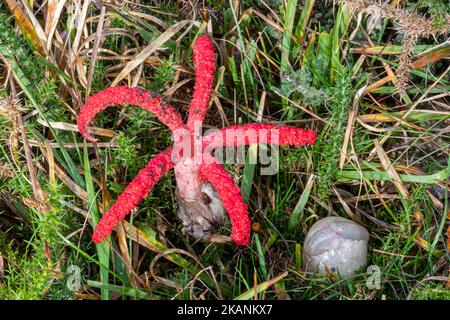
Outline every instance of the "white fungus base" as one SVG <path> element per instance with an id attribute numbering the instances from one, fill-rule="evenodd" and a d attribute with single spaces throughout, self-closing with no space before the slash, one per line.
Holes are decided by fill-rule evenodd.
<path id="1" fill-rule="evenodd" d="M 356 241 L 352 240 L 344 240 L 339 248 L 335 249 L 334 248 L 327 251 L 320 255 L 310 257 L 308 269 L 312 271 L 316 269 L 319 274 L 326 274 L 328 268 L 328 271 L 337 271 L 342 277 L 346 278 L 352 276 L 359 269 L 366 264 L 367 252 L 367 243 L 363 240 Z"/>
<path id="2" fill-rule="evenodd" d="M 338 272 L 342 278 L 352 277 L 356 271 L 366 264 L 369 235 L 366 229 L 360 225 L 350 220 L 339 217 L 327 217 L 316 222 L 309 231 L 305 240 L 303 259 L 307 271 L 312 272 L 316 272 L 323 275 L 329 272 Z"/>

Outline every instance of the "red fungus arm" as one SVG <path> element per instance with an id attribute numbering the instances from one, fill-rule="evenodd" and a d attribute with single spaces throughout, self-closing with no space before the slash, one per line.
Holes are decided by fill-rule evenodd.
<path id="1" fill-rule="evenodd" d="M 172 106 L 164 105 L 162 97 L 155 94 L 139 88 L 130 88 L 126 86 L 117 86 L 108 88 L 97 93 L 88 98 L 86 102 L 81 108 L 80 113 L 77 119 L 77 125 L 80 132 L 88 141 L 97 141 L 89 135 L 87 131 L 87 125 L 95 116 L 100 111 L 112 106 L 127 104 L 138 106 L 152 113 L 173 132 L 175 130 L 183 127 L 183 123 L 178 113 Z"/>
<path id="2" fill-rule="evenodd" d="M 224 128 L 214 132 L 204 138 L 204 146 L 210 148 L 214 148 L 226 146 L 234 146 L 247 145 L 255 143 L 264 144 L 302 146 L 306 144 L 314 144 L 316 137 L 315 131 L 298 128 L 291 126 L 279 126 L 271 124 L 263 124 L 249 123 L 251 124 L 237 125 Z"/>
<path id="3" fill-rule="evenodd" d="M 199 176 L 201 180 L 210 182 L 217 192 L 229 216 L 232 227 L 232 240 L 238 245 L 248 245 L 250 240 L 250 221 L 247 210 L 247 206 L 243 201 L 239 188 L 234 183 L 229 173 L 224 168 L 221 164 L 213 163 L 211 164 L 201 164 L 200 169 Z"/>
<path id="4" fill-rule="evenodd" d="M 172 169 L 174 165 L 171 159 L 171 148 L 167 148 L 166 150 L 160 153 L 150 160 L 145 168 L 141 169 L 136 177 L 126 188 L 124 192 L 120 195 L 115 203 L 101 219 L 97 225 L 93 234 L 92 238 L 95 243 L 100 243 L 111 233 L 113 228 L 115 228 L 119 221 L 123 219 L 130 211 L 134 209 L 145 196 L 150 192 L 153 187 L 165 173 Z"/>
<path id="5" fill-rule="evenodd" d="M 207 109 L 214 76 L 215 66 L 214 48 L 210 37 L 206 35 L 202 35 L 195 42 L 193 50 L 193 60 L 195 69 L 196 79 L 193 96 L 192 97 L 187 125 L 192 131 L 194 128 L 194 124 L 196 121 L 203 122 Z"/>

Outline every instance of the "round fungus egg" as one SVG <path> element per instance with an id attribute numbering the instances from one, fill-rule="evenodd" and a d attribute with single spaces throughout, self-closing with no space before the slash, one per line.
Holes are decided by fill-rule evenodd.
<path id="1" fill-rule="evenodd" d="M 368 231 L 362 226 L 350 220 L 340 217 L 328 217 L 319 220 L 313 225 L 306 236 L 303 253 L 303 260 L 306 270 L 310 272 L 316 272 L 319 274 L 327 274 L 327 270 L 333 272 L 338 272 L 342 278 L 348 278 L 355 274 L 356 271 L 366 264 L 369 235 Z"/>

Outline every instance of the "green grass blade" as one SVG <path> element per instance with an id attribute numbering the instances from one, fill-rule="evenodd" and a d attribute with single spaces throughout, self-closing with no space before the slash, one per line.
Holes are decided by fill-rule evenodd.
<path id="1" fill-rule="evenodd" d="M 280 275 L 270 280 L 268 280 L 260 284 L 255 288 L 251 288 L 245 292 L 233 299 L 236 300 L 249 300 L 255 296 L 255 292 L 257 295 L 266 290 L 275 283 L 281 280 L 287 276 L 288 274 L 289 273 L 285 272 Z"/>
<path id="2" fill-rule="evenodd" d="M 299 42 L 299 44 L 301 44 L 306 32 L 307 25 L 308 25 L 315 2 L 315 0 L 305 0 L 304 2 L 304 6 L 296 28 L 294 34 Z"/>
<path id="3" fill-rule="evenodd" d="M 356 171 L 347 171 L 343 170 L 345 171 L 340 171 L 337 175 L 338 179 L 345 180 L 357 180 L 366 179 L 372 181 L 392 181 L 392 180 L 388 173 L 384 172 L 364 171 L 360 172 Z M 447 179 L 449 174 L 446 169 L 430 175 L 415 175 L 399 174 L 402 182 L 409 183 L 436 184 L 434 183 L 442 182 Z"/>
<path id="4" fill-rule="evenodd" d="M 291 232 L 297 227 L 301 219 L 304 209 L 309 198 L 310 193 L 314 184 L 314 175 L 311 175 L 308 180 L 304 190 L 292 212 L 288 225 L 288 230 Z"/>
<path id="5" fill-rule="evenodd" d="M 257 249 L 258 254 L 258 258 L 261 272 L 262 272 L 264 279 L 266 279 L 268 278 L 268 274 L 266 264 L 263 250 L 261 244 L 258 234 L 255 234 L 255 241 Z"/>
<path id="6" fill-rule="evenodd" d="M 160 298 L 159 296 L 151 295 L 147 292 L 146 291 L 133 288 L 115 285 L 102 283 L 97 281 L 88 280 L 87 282 L 89 286 L 97 288 L 111 292 L 119 293 L 124 296 L 128 296 L 132 298 L 149 300 L 154 299 L 159 300 Z"/>
<path id="7" fill-rule="evenodd" d="M 432 259 L 435 249 L 440 237 L 443 237 L 443 232 L 446 220 L 447 220 L 448 214 L 448 210 L 449 206 L 448 205 L 449 197 L 448 193 L 448 189 L 446 186 L 444 193 L 444 208 L 440 224 L 433 241 L 430 247 L 428 260 L 430 265 L 432 264 Z M 446 171 L 446 185 L 448 185 L 448 180 L 450 176 L 450 157 L 448 157 L 447 164 L 447 168 L 442 171 Z M 445 243 L 445 240 L 443 240 L 443 243 Z"/>
<path id="8" fill-rule="evenodd" d="M 257 160 L 258 148 L 258 144 L 252 144 L 248 149 L 248 153 L 244 169 L 243 170 L 243 174 L 241 184 L 241 192 L 244 202 L 248 203 L 250 199 L 251 190 L 253 182 L 256 165 Z"/>
<path id="9" fill-rule="evenodd" d="M 84 147 L 84 171 L 85 175 L 86 189 L 88 195 L 89 209 L 90 214 L 91 212 L 93 225 L 95 227 L 98 223 L 100 219 L 99 211 L 97 205 L 96 199 L 97 197 L 94 187 L 89 160 L 87 146 L 85 142 Z M 96 245 L 98 257 L 100 264 L 100 279 L 101 283 L 105 284 L 109 284 L 109 270 L 108 272 L 110 257 L 110 244 L 109 246 L 110 236 L 101 243 Z M 101 296 L 103 300 L 109 300 L 109 290 L 105 288 L 101 288 Z"/>
<path id="10" fill-rule="evenodd" d="M 284 30 L 283 36 L 281 44 L 281 55 L 280 72 L 289 72 L 291 68 L 289 62 L 291 43 L 293 32 L 294 21 L 297 8 L 298 0 L 285 0 L 286 6 L 284 7 L 282 19 Z"/>

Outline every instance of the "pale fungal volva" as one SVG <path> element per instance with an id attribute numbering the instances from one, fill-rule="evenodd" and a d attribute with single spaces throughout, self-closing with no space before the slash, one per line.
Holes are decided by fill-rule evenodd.
<path id="1" fill-rule="evenodd" d="M 328 217 L 319 220 L 312 226 L 307 235 L 304 243 L 303 258 L 304 265 L 307 271 L 314 272 L 321 274 L 326 274 L 328 270 L 338 272 L 342 278 L 346 278 L 354 275 L 356 271 L 366 264 L 367 256 L 367 248 L 369 237 L 368 231 L 360 225 L 347 219 L 340 217 Z"/>

